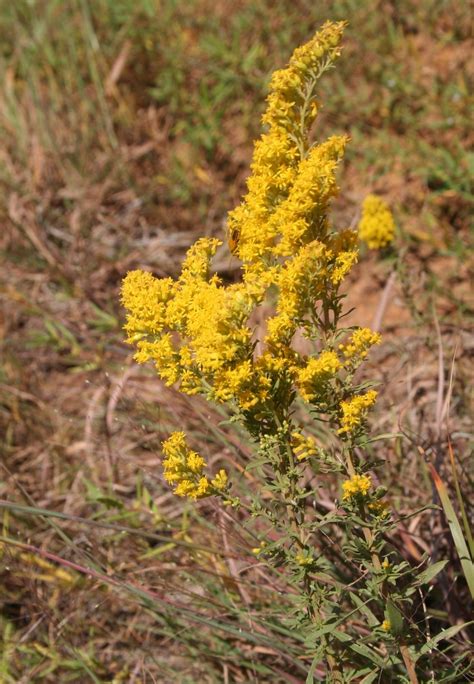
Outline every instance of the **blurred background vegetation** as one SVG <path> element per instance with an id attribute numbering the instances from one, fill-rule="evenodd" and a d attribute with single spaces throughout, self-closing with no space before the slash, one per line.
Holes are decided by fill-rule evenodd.
<path id="1" fill-rule="evenodd" d="M 362 197 L 374 191 L 391 203 L 400 230 L 398 254 L 382 259 L 365 253 L 347 292 L 361 325 L 369 325 L 378 310 L 385 342 L 371 369 L 385 385 L 376 426 L 406 434 L 384 452 L 395 503 L 403 512 L 436 500 L 426 465 L 433 458 L 448 487 L 456 484 L 447 451 L 446 414 L 464 493 L 473 485 L 468 469 L 469 359 L 474 343 L 469 333 L 469 270 L 472 248 L 469 219 L 472 208 L 472 111 L 469 104 L 469 3 L 451 0 L 235 0 L 3 0 L 0 4 L 0 298 L 0 424 L 3 434 L 0 483 L 2 526 L 0 601 L 0 680 L 7 682 L 301 681 L 300 647 L 275 619 L 264 633 L 249 626 L 248 601 L 269 615 L 282 590 L 278 578 L 252 579 L 244 592 L 236 586 L 236 563 L 248 557 L 248 543 L 208 503 L 192 508 L 173 500 L 159 477 L 159 442 L 173 426 L 186 424 L 207 455 L 242 470 L 249 446 L 225 426 L 219 413 L 164 388 L 149 370 L 136 368 L 122 340 L 118 287 L 126 271 L 140 266 L 161 275 L 175 275 L 185 250 L 200 234 L 224 236 L 226 215 L 242 194 L 270 74 L 326 19 L 348 19 L 343 57 L 321 83 L 321 110 L 316 137 L 347 131 L 351 139 L 333 215 L 342 227 L 356 222 Z M 410 561 L 450 556 L 454 565 L 435 588 L 446 607 L 432 617 L 454 625 L 466 609 L 449 593 L 459 568 L 443 517 L 434 511 L 400 527 L 400 541 Z M 216 266 L 227 280 L 237 277 L 238 265 L 223 246 Z"/>

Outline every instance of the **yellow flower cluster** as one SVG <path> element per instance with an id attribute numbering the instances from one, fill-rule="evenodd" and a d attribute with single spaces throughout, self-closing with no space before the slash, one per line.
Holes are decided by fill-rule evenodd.
<path id="1" fill-rule="evenodd" d="M 376 401 L 377 393 L 375 390 L 371 390 L 361 395 L 357 395 L 346 401 L 341 402 L 342 417 L 341 424 L 341 428 L 337 431 L 340 433 L 350 433 L 360 426 L 367 414 L 368 410 Z"/>
<path id="2" fill-rule="evenodd" d="M 297 372 L 297 382 L 302 398 L 307 402 L 317 401 L 319 395 L 324 395 L 325 387 L 330 379 L 335 376 L 342 365 L 335 352 L 326 350 L 317 357 L 310 358 L 307 364 Z"/>
<path id="3" fill-rule="evenodd" d="M 316 239 L 298 248 L 294 247 L 294 255 L 279 266 L 270 267 L 267 271 L 272 283 L 278 288 L 277 315 L 268 321 L 268 334 L 265 341 L 272 351 L 288 346 L 298 327 L 304 326 L 305 319 L 312 311 L 316 303 L 328 297 L 333 290 L 337 290 L 340 283 L 357 259 L 356 235 L 354 231 L 346 230 L 326 238 L 325 243 Z"/>
<path id="4" fill-rule="evenodd" d="M 314 564 L 314 558 L 312 554 L 307 549 L 298 553 L 295 558 L 296 563 L 302 567 L 306 567 L 310 566 Z"/>
<path id="5" fill-rule="evenodd" d="M 381 499 L 369 503 L 368 508 L 374 516 L 382 518 L 386 518 L 389 514 L 389 506 L 387 502 Z"/>
<path id="6" fill-rule="evenodd" d="M 370 194 L 364 200 L 362 206 L 362 217 L 358 226 L 358 231 L 360 239 L 366 243 L 370 249 L 380 249 L 388 245 L 393 241 L 395 234 L 395 225 L 393 216 L 386 202 L 377 196 Z"/>
<path id="7" fill-rule="evenodd" d="M 176 495 L 190 498 L 195 500 L 209 496 L 225 490 L 228 483 L 227 473 L 222 468 L 211 481 L 203 474 L 206 464 L 205 459 L 187 446 L 185 433 L 181 432 L 174 432 L 167 440 L 162 443 L 163 452 L 165 456 L 163 462 L 164 478 L 173 488 Z"/>
<path id="8" fill-rule="evenodd" d="M 259 546 L 257 547 L 252 548 L 252 552 L 254 555 L 258 555 L 265 551 L 267 544 L 265 541 L 261 541 Z"/>
<path id="9" fill-rule="evenodd" d="M 291 435 L 291 446 L 294 453 L 299 461 L 305 460 L 317 455 L 318 451 L 315 439 L 311 436 L 305 436 L 299 432 L 295 431 Z"/>
<path id="10" fill-rule="evenodd" d="M 380 343 L 381 341 L 381 337 L 379 333 L 373 331 L 368 328 L 359 328 L 354 331 L 345 345 L 340 345 L 339 348 L 342 352 L 346 360 L 345 363 L 346 366 L 356 367 L 366 358 L 371 347 Z"/>
<path id="11" fill-rule="evenodd" d="M 369 493 L 372 485 L 372 481 L 370 475 L 360 475 L 356 474 L 342 484 L 343 494 L 343 500 L 347 500 L 358 497 L 366 497 Z"/>
<path id="12" fill-rule="evenodd" d="M 358 258 L 357 233 L 352 230 L 335 231 L 327 216 L 330 201 L 337 193 L 336 171 L 347 141 L 345 136 L 336 136 L 311 145 L 309 132 L 317 113 L 315 89 L 319 78 L 338 56 L 344 23 L 326 23 L 307 44 L 296 50 L 287 68 L 273 74 L 264 121 L 267 129 L 255 145 L 246 197 L 229 215 L 228 226 L 232 252 L 242 260 L 242 279 L 228 286 L 212 271 L 211 262 L 221 242 L 214 238 L 201 238 L 187 252 L 179 278 L 158 278 L 144 271 L 131 271 L 124 280 L 121 300 L 127 311 L 127 341 L 136 347 L 135 359 L 141 363 L 153 361 L 162 380 L 188 395 L 201 394 L 214 401 L 230 403 L 257 435 L 274 430 L 270 417 L 278 408 L 288 412 L 298 392 L 305 401 L 324 407 L 333 406 L 335 393 L 346 382 L 352 367 L 364 359 L 370 346 L 378 341 L 376 333 L 363 329 L 354 333 L 339 355 L 334 349 L 337 319 L 340 312 L 339 286 Z M 203 475 L 204 459 L 187 449 L 183 433 L 177 433 L 164 443 L 166 477 L 178 495 L 200 498 L 223 486 L 223 481 L 210 481 Z M 361 423 L 369 406 L 375 401 L 375 393 L 368 393 L 341 404 L 341 433 L 349 432 Z M 297 353 L 292 341 L 298 330 L 323 341 L 318 354 L 308 357 Z M 275 302 L 275 314 L 268 319 L 264 338 L 258 338 L 254 326 L 256 308 L 268 301 Z M 307 437 L 296 446 L 299 460 L 313 454 L 316 448 Z"/>
<path id="13" fill-rule="evenodd" d="M 323 352 L 318 359 L 301 359 L 291 346 L 293 335 L 312 316 L 318 301 L 324 301 L 336 293 L 340 283 L 357 259 L 357 234 L 353 231 L 333 232 L 327 218 L 328 202 L 337 193 L 336 170 L 347 139 L 335 136 L 316 145 L 309 145 L 309 128 L 316 116 L 315 87 L 320 76 L 338 56 L 344 23 L 328 23 L 306 44 L 296 50 L 287 68 L 277 72 L 272 79 L 267 111 L 262 119 L 269 129 L 256 144 L 247 194 L 242 204 L 229 214 L 229 232 L 237 245 L 236 251 L 243 262 L 242 282 L 226 286 L 211 270 L 210 265 L 220 241 L 210 238 L 200 239 L 188 250 L 179 279 L 155 278 L 152 274 L 139 271 L 130 272 L 123 282 L 122 301 L 128 312 L 126 325 L 127 341 L 138 348 L 135 357 L 138 362 L 153 361 L 160 376 L 168 386 L 178 382 L 180 391 L 190 395 L 200 393 L 218 402 L 232 402 L 244 411 L 258 413 L 270 397 L 274 386 L 287 387 L 288 397 L 294 383 L 308 402 L 341 365 L 333 352 Z M 255 353 L 256 340 L 249 321 L 255 308 L 263 302 L 270 289 L 277 294 L 276 313 L 267 323 L 267 334 L 259 344 L 260 356 Z"/>
<path id="14" fill-rule="evenodd" d="M 129 272 L 123 283 L 122 302 L 129 312 L 125 328 L 128 334 L 127 341 L 137 346 L 136 361 L 154 360 L 159 375 L 169 385 L 179 382 L 182 393 L 193 394 L 206 391 L 206 384 L 212 384 L 214 398 L 223 402 L 235 397 L 244 409 L 265 397 L 268 381 L 254 369 L 250 360 L 252 356 L 252 331 L 247 323 L 248 317 L 265 292 L 265 285 L 254 280 L 225 287 L 218 277 L 209 273 L 211 259 L 220 243 L 217 239 L 204 238 L 197 241 L 188 252 L 178 281 L 154 278 L 151 274 L 140 271 Z"/>
<path id="15" fill-rule="evenodd" d="M 315 240 L 303 246 L 299 251 L 295 250 L 295 255 L 285 263 L 281 269 L 276 273 L 274 279 L 280 291 L 280 295 L 277 306 L 277 312 L 298 324 L 307 312 L 311 302 L 321 297 L 324 291 L 327 271 L 328 251 L 325 245 L 319 241 Z"/>

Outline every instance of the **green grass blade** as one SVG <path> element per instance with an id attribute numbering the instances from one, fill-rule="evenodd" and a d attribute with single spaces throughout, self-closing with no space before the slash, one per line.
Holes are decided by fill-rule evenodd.
<path id="1" fill-rule="evenodd" d="M 448 437 L 448 447 L 455 489 L 464 529 L 465 536 L 470 552 L 472 558 L 474 558 L 474 542 L 470 528 L 470 527 L 458 478 L 457 473 L 454 455 L 450 439 Z"/>
<path id="2" fill-rule="evenodd" d="M 433 480 L 442 504 L 443 508 L 453 539 L 460 560 L 464 575 L 472 597 L 474 598 L 474 564 L 471 558 L 462 529 L 448 494 L 447 488 L 434 467 L 430 464 L 430 469 Z"/>

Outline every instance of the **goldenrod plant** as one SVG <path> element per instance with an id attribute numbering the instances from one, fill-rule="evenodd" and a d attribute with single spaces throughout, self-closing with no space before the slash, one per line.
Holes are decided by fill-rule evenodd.
<path id="1" fill-rule="evenodd" d="M 163 475 L 177 495 L 195 500 L 214 496 L 233 509 L 248 529 L 259 532 L 258 545 L 248 546 L 258 561 L 277 567 L 293 588 L 281 620 L 305 641 L 308 663 L 308 683 L 322 663 L 327 682 L 429 681 L 432 653 L 415 598 L 421 581 L 389 541 L 396 524 L 386 498 L 382 466 L 377 477 L 363 447 L 368 443 L 367 420 L 378 395 L 371 383 L 360 384 L 358 371 L 373 346 L 381 343 L 380 335 L 365 327 L 344 328 L 342 283 L 358 258 L 358 233 L 346 227 L 338 231 L 329 217 L 330 201 L 338 194 L 337 173 L 348 138 L 339 134 L 313 143 L 311 133 L 319 108 L 317 83 L 340 55 L 344 22 L 326 23 L 309 42 L 295 50 L 287 67 L 272 74 L 262 137 L 256 142 L 245 198 L 228 216 L 228 239 L 231 252 L 241 260 L 241 279 L 228 285 L 212 270 L 212 259 L 221 242 L 214 238 L 200 238 L 188 251 L 179 278 L 157 278 L 145 271 L 130 271 L 123 282 L 122 301 L 128 313 L 125 327 L 128 342 L 136 347 L 137 362 L 153 362 L 162 381 L 188 395 L 202 395 L 209 401 L 226 405 L 254 441 L 254 456 L 247 465 L 259 479 L 253 496 L 239 494 L 239 484 L 223 469 L 209 473 L 204 458 L 191 449 L 183 432 L 173 433 L 163 444 Z M 393 218 L 378 198 L 371 198 L 366 200 L 359 234 L 372 247 L 384 246 L 393 238 Z M 329 476 L 339 480 L 339 498 L 329 510 L 318 506 L 318 493 Z M 331 439 L 321 444 L 305 427 L 299 405 L 330 431 Z M 264 334 L 256 334 L 254 313 L 266 302 L 270 311 Z M 304 354 L 294 342 L 297 333 L 306 338 L 310 352 Z M 373 228 L 373 213 L 382 210 L 384 220 Z M 324 552 L 328 541 L 337 547 L 337 557 Z"/>

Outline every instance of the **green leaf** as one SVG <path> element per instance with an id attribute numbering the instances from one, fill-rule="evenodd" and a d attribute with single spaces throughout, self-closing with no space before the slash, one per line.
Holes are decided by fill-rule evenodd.
<path id="1" fill-rule="evenodd" d="M 314 680 L 314 674 L 316 667 L 322 660 L 324 651 L 323 647 L 320 647 L 314 657 L 309 670 L 306 680 L 306 684 L 313 684 Z"/>
<path id="2" fill-rule="evenodd" d="M 369 673 L 363 680 L 361 680 L 360 684 L 370 684 L 380 677 L 380 672 L 376 671 Z"/>
<path id="3" fill-rule="evenodd" d="M 313 642 L 323 636 L 329 633 L 335 636 L 336 627 L 341 624 L 342 624 L 343 620 L 338 620 L 319 628 L 313 632 L 311 632 L 310 637 Z"/>
<path id="4" fill-rule="evenodd" d="M 446 559 L 437 562 L 430 566 L 420 573 L 416 580 L 417 585 L 427 584 L 428 583 L 441 572 L 449 561 Z"/>
<path id="5" fill-rule="evenodd" d="M 470 625 L 474 624 L 474 620 L 460 625 L 455 625 L 440 632 L 426 642 L 421 648 L 417 657 L 418 658 L 432 650 L 440 641 L 444 640 L 448 640 L 455 636 L 459 631 L 470 626 Z"/>
<path id="6" fill-rule="evenodd" d="M 390 632 L 396 636 L 400 635 L 403 631 L 403 618 L 402 614 L 393 601 L 389 599 L 387 602 L 386 614 L 388 619 L 390 622 Z"/>
<path id="7" fill-rule="evenodd" d="M 349 646 L 356 653 L 363 656 L 381 668 L 385 667 L 384 666 L 384 659 L 366 645 L 361 643 L 354 643 Z"/>
<path id="8" fill-rule="evenodd" d="M 384 659 L 378 654 L 363 643 L 354 641 L 353 637 L 344 632 L 335 629 L 332 633 L 333 636 L 343 643 L 352 642 L 348 644 L 350 649 L 356 653 L 363 656 L 381 668 L 384 666 Z"/>
<path id="9" fill-rule="evenodd" d="M 379 620 L 370 609 L 367 604 L 367 602 L 363 602 L 357 594 L 351 593 L 350 597 L 353 602 L 365 616 L 367 618 L 367 622 L 370 627 L 374 627 L 379 624 Z"/>
<path id="10" fill-rule="evenodd" d="M 104 505 L 108 509 L 112 509 L 116 508 L 124 510 L 124 503 L 114 497 L 110 496 L 98 496 L 95 501 Z"/>
<path id="11" fill-rule="evenodd" d="M 361 445 L 364 445 L 380 441 L 397 438 L 398 437 L 403 437 L 403 434 L 398 432 L 393 432 L 395 433 L 386 433 L 380 434 L 368 439 L 361 442 Z"/>
<path id="12" fill-rule="evenodd" d="M 462 521 L 464 528 L 465 538 L 471 554 L 471 558 L 474 559 L 474 541 L 472 535 L 461 489 L 458 478 L 454 454 L 449 437 L 448 438 L 448 447 L 455 489 Z"/>

